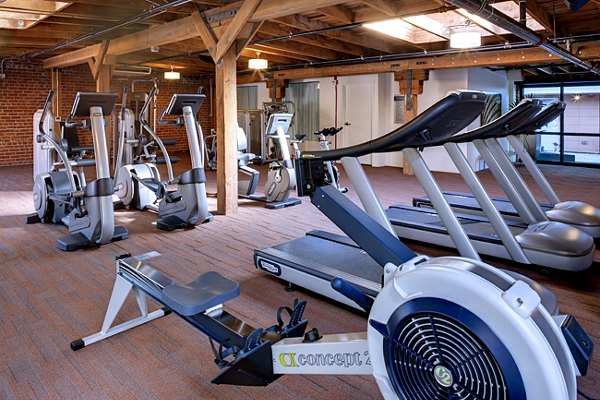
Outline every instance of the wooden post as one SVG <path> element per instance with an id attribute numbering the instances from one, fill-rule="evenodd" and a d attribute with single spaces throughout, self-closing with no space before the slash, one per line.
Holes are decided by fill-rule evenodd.
<path id="1" fill-rule="evenodd" d="M 423 93 L 423 82 L 428 79 L 428 70 L 406 70 L 394 73 L 394 78 L 399 84 L 399 92 L 405 96 L 404 108 L 404 123 L 408 122 L 417 116 L 418 112 L 418 95 Z M 403 173 L 409 175 L 414 175 L 412 168 L 406 157 L 403 157 Z"/>
<path id="2" fill-rule="evenodd" d="M 53 68 L 51 71 L 52 87 L 53 92 L 54 90 L 54 95 L 51 109 L 55 119 L 54 122 L 54 132 L 55 138 L 59 138 L 60 134 L 60 127 L 59 123 L 62 119 L 62 102 L 61 79 L 61 70 Z"/>
<path id="3" fill-rule="evenodd" d="M 238 208 L 237 199 L 238 195 L 237 174 L 237 102 L 236 75 L 236 48 L 230 48 L 216 65 L 216 102 L 217 147 L 219 150 L 217 154 L 217 190 L 218 194 L 217 201 L 217 214 L 229 214 L 236 213 Z"/>
<path id="4" fill-rule="evenodd" d="M 112 70 L 112 66 L 108 65 L 101 65 L 98 72 L 98 76 L 96 80 L 96 92 L 110 92 Z"/>
<path id="5" fill-rule="evenodd" d="M 289 80 L 285 79 L 271 79 L 266 82 L 267 89 L 268 87 L 271 101 L 276 102 L 281 102 L 285 97 L 285 90 L 289 84 Z"/>

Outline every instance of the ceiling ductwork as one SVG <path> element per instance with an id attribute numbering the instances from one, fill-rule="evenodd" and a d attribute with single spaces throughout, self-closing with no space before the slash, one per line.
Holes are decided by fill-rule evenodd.
<path id="1" fill-rule="evenodd" d="M 490 6 L 487 1 L 467 0 L 444 0 L 448 3 L 460 8 L 463 8 L 469 12 L 482 18 L 497 26 L 502 28 L 529 42 L 533 45 L 542 48 L 552 54 L 562 58 L 573 64 L 596 74 L 600 76 L 600 69 L 588 62 L 578 57 L 569 51 L 552 42 L 548 42 L 544 36 L 535 32 L 527 27 Z"/>

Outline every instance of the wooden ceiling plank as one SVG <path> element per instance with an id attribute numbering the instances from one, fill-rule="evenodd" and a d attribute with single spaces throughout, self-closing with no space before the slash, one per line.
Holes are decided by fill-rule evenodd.
<path id="1" fill-rule="evenodd" d="M 346 58 L 344 54 L 339 52 L 319 47 L 297 42 L 271 42 L 258 45 L 254 45 L 254 47 L 261 47 L 281 50 L 297 54 L 301 56 L 307 56 L 316 58 L 322 60 L 326 60 Z"/>
<path id="2" fill-rule="evenodd" d="M 395 4 L 392 0 L 368 0 L 361 2 L 368 6 L 387 15 L 388 16 L 393 17 L 397 15 L 397 10 Z"/>
<path id="3" fill-rule="evenodd" d="M 536 21 L 546 29 L 549 34 L 555 34 L 553 25 L 551 16 L 540 6 L 537 0 L 527 0 L 526 5 L 527 13 Z M 518 4 L 518 0 L 514 1 Z"/>
<path id="4" fill-rule="evenodd" d="M 236 49 L 236 57 L 239 57 L 243 51 L 265 22 L 248 22 L 240 33 L 235 43 Z"/>
<path id="5" fill-rule="evenodd" d="M 341 21 L 345 23 L 355 23 L 355 17 L 354 13 L 342 5 L 335 5 L 337 6 L 320 7 L 317 11 L 322 13 L 328 16 L 336 19 Z"/>
<path id="6" fill-rule="evenodd" d="M 356 34 L 356 31 L 346 30 L 336 30 L 334 31 L 324 32 L 323 35 L 351 44 L 369 48 L 386 53 L 392 53 L 396 52 L 395 46 L 386 40 L 377 40 L 367 36 Z M 276 22 L 302 30 L 307 31 L 332 28 L 332 25 L 319 21 L 312 20 L 300 15 L 292 15 L 278 18 Z"/>
<path id="7" fill-rule="evenodd" d="M 356 45 L 356 43 L 351 44 L 346 42 L 340 41 L 336 39 L 326 38 L 320 35 L 313 35 L 309 36 L 305 36 L 295 37 L 290 40 L 335 50 L 356 56 L 365 55 L 367 51 L 363 46 Z M 266 21 L 261 28 L 260 33 L 265 34 L 272 35 L 276 37 L 280 37 L 285 36 L 291 33 L 297 33 L 302 31 L 297 30 L 291 31 L 287 31 L 279 25 L 270 21 Z"/>
<path id="8" fill-rule="evenodd" d="M 349 3 L 356 0 L 263 0 L 263 1 L 254 14 L 251 19 L 251 21 L 261 21 L 269 19 L 273 19 L 289 15 L 301 13 L 315 10 L 315 9 Z"/>

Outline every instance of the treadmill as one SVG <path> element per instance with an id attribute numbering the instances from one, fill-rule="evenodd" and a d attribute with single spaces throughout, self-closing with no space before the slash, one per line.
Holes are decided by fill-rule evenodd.
<path id="1" fill-rule="evenodd" d="M 472 142 L 497 177 L 505 174 L 502 167 L 492 155 L 487 139 L 512 134 L 524 121 L 518 118 L 508 119 L 516 114 L 516 110 L 528 108 L 529 118 L 538 113 L 541 103 L 526 99 L 517 107 L 495 121 L 471 132 L 453 137 L 442 143 L 473 193 L 477 201 L 484 208 L 485 216 L 471 215 L 464 213 L 456 213 L 457 218 L 479 254 L 513 260 L 522 264 L 533 264 L 549 268 L 573 271 L 580 271 L 588 268 L 593 262 L 595 246 L 593 238 L 581 230 L 559 222 L 537 219 L 511 180 L 506 177 L 500 181 L 524 222 L 514 221 L 504 221 L 458 147 L 458 143 Z M 439 211 L 449 206 L 419 153 L 414 149 L 405 149 L 404 153 L 433 204 L 434 209 L 402 205 L 396 205 L 389 208 L 386 213 L 399 237 L 449 247 L 456 247 L 461 255 L 466 256 L 458 245 L 457 237 L 448 229 L 448 214 Z"/>
<path id="2" fill-rule="evenodd" d="M 563 113 L 565 108 L 565 102 L 553 102 L 526 124 L 519 127 L 507 137 L 509 142 L 538 186 L 551 203 L 538 203 L 533 196 L 505 152 L 496 144 L 497 138 L 486 139 L 489 149 L 494 151 L 493 155 L 499 163 L 503 163 L 512 176 L 508 176 L 511 181 L 519 183 L 517 188 L 524 199 L 530 201 L 530 209 L 540 221 L 550 220 L 566 223 L 582 230 L 595 238 L 600 238 L 600 209 L 589 204 L 578 201 L 567 201 L 561 202 L 549 183 L 525 148 L 522 142 L 518 139 L 517 135 L 530 134 L 553 120 Z M 484 215 L 483 210 L 473 194 L 458 192 L 444 192 L 445 199 L 455 211 L 469 214 Z M 510 220 L 521 221 L 521 216 L 509 198 L 493 197 L 492 202 L 505 219 Z M 419 207 L 432 207 L 428 196 L 413 198 L 413 205 Z M 496 176 L 498 180 L 504 176 Z"/>
<path id="3" fill-rule="evenodd" d="M 370 256 L 348 237 L 321 231 L 311 231 L 306 236 L 267 248 L 255 250 L 254 255 L 255 267 L 288 282 L 321 294 L 352 307 L 357 307 L 356 303 L 332 288 L 330 282 L 336 278 L 341 278 L 368 296 L 375 297 L 382 287 L 385 264 L 394 260 L 384 258 L 376 260 Z M 392 147 L 400 149 L 406 146 L 423 147 L 435 144 L 456 134 L 470 124 L 481 112 L 484 106 L 486 95 L 480 92 L 464 91 L 451 93 L 409 122 L 401 127 L 379 138 L 348 148 L 325 151 L 303 152 L 301 157 L 320 157 L 325 161 L 342 159 L 346 171 L 358 192 L 364 207 L 371 216 L 375 214 L 373 210 L 380 210 L 375 220 L 393 234 L 393 229 L 369 184 L 360 186 L 352 176 L 361 175 L 358 179 L 367 179 L 356 157 L 388 149 Z M 478 259 L 476 251 L 471 247 L 470 252 L 471 258 Z M 362 199 L 370 196 L 373 200 L 369 202 Z"/>

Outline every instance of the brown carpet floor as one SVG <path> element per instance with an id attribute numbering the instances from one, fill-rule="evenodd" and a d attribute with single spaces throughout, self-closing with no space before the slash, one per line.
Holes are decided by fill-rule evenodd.
<path id="1" fill-rule="evenodd" d="M 116 220 L 130 231 L 130 239 L 97 248 L 66 253 L 55 248 L 55 240 L 66 233 L 66 227 L 40 224 L 24 225 L 24 215 L 33 211 L 31 196 L 32 170 L 30 166 L 0 168 L 0 349 L 0 399 L 299 399 L 360 399 L 381 397 L 372 377 L 358 376 L 285 376 L 266 388 L 247 388 L 210 385 L 210 378 L 218 372 L 207 339 L 184 322 L 173 316 L 163 318 L 77 352 L 69 350 L 71 340 L 99 331 L 114 279 L 114 257 L 123 253 L 139 254 L 153 250 L 163 255 L 152 263 L 179 282 L 188 282 L 201 272 L 216 270 L 241 283 L 241 296 L 225 305 L 227 309 L 256 326 L 268 326 L 274 323 L 276 310 L 281 305 L 290 305 L 297 296 L 309 300 L 306 316 L 322 333 L 357 332 L 365 329 L 365 317 L 304 291 L 285 292 L 283 283 L 255 269 L 252 260 L 253 249 L 267 247 L 302 235 L 310 229 L 336 229 L 305 197 L 302 205 L 281 210 L 269 210 L 254 201 L 240 200 L 239 213 L 229 216 L 216 216 L 214 222 L 185 231 L 163 232 L 152 226 L 157 216 L 150 212 L 116 211 Z M 561 310 L 575 316 L 596 344 L 600 346 L 600 277 L 598 266 L 600 251 L 596 249 L 596 265 L 585 273 L 573 274 L 557 273 L 543 274 L 536 269 L 519 269 L 507 262 L 491 259 L 491 264 L 518 270 L 550 287 L 558 296 Z M 596 169 L 542 166 L 561 197 L 579 199 L 600 207 L 600 172 Z M 413 195 L 424 194 L 413 176 L 405 176 L 396 168 L 366 168 L 384 205 L 410 201 Z M 599 349 L 594 355 L 589 375 L 578 380 L 580 389 L 591 395 L 600 396 L 600 353 Z M 466 186 L 456 174 L 435 174 L 446 190 L 465 190 Z M 409 244 L 417 251 L 433 255 L 456 254 L 449 250 Z M 480 174 L 490 194 L 502 194 L 487 172 Z M 124 318 L 134 317 L 138 309 L 132 298 L 124 308 Z M 215 174 L 208 172 L 209 191 L 216 191 Z M 216 198 L 209 198 L 210 209 L 216 209 Z M 186 169 L 186 163 L 179 163 L 176 170 Z M 349 196 L 355 200 L 354 191 L 350 188 Z"/>

